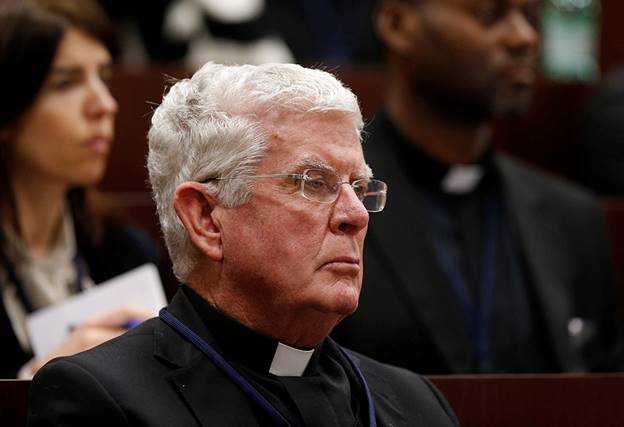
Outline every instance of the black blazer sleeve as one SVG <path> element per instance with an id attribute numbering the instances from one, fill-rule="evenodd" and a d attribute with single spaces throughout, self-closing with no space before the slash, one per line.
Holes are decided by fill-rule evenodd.
<path id="1" fill-rule="evenodd" d="M 103 426 L 129 426 L 129 423 L 120 407 L 119 401 L 117 403 L 102 385 L 89 371 L 70 361 L 57 359 L 43 367 L 32 382 L 30 390 L 29 412 L 27 426 L 90 426 L 94 427 Z"/>

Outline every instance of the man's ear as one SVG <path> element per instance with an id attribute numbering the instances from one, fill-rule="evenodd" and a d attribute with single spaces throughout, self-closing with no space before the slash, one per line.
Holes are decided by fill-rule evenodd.
<path id="1" fill-rule="evenodd" d="M 416 5 L 404 1 L 396 0 L 389 0 L 387 1 L 381 1 L 375 14 L 374 19 L 374 23 L 377 34 L 379 38 L 389 51 L 394 52 L 402 56 L 407 56 L 412 54 L 419 40 L 418 31 L 420 31 L 420 15 Z"/>
<path id="2" fill-rule="evenodd" d="M 210 193 L 205 185 L 197 182 L 184 182 L 178 186 L 174 194 L 173 204 L 177 214 L 184 226 L 191 240 L 197 249 L 211 259 L 215 261 L 222 261 L 223 255 L 220 225 L 214 214 L 214 210 L 217 206 L 217 199 Z"/>

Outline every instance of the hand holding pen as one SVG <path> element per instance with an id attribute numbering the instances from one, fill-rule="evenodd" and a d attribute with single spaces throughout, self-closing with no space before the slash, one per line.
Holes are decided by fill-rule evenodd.
<path id="1" fill-rule="evenodd" d="M 62 343 L 45 356 L 33 360 L 31 364 L 31 370 L 33 375 L 43 365 L 53 358 L 63 356 L 71 355 L 86 350 L 118 336 L 141 323 L 149 318 L 154 317 L 154 313 L 141 307 L 133 306 L 125 306 L 116 309 L 95 314 L 87 319 L 71 327 Z"/>

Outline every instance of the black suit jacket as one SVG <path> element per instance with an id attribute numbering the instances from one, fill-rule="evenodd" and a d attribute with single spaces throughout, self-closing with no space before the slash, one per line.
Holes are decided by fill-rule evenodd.
<path id="1" fill-rule="evenodd" d="M 160 262 L 155 243 L 140 230 L 122 223 L 110 223 L 107 227 L 103 239 L 98 245 L 86 247 L 79 244 L 79 250 L 89 269 L 90 276 L 95 283 L 100 283 L 146 263 L 153 263 L 159 266 Z M 0 351 L 0 378 L 15 378 L 19 369 L 33 356 L 23 351 L 14 333 L 4 305 L 0 303 L 0 342 L 2 342 L 2 351 Z"/>
<path id="2" fill-rule="evenodd" d="M 459 304 L 435 257 L 422 194 L 412 183 L 409 173 L 390 142 L 391 132 L 382 124 L 375 123 L 364 146 L 366 158 L 376 176 L 389 184 L 388 206 L 382 213 L 371 215 L 365 247 L 363 288 L 358 311 L 338 326 L 332 336 L 340 343 L 384 362 L 398 365 L 422 373 L 468 373 L 472 369 L 469 337 Z M 553 177 L 546 176 L 506 156 L 497 154 L 494 161 L 501 177 L 505 204 L 528 271 L 529 281 L 533 286 L 542 323 L 539 327 L 544 329 L 552 351 L 552 358 L 558 371 L 612 370 L 621 368 L 619 320 L 615 318 L 616 290 L 612 276 L 604 217 L 597 203 L 582 190 Z M 574 337 L 567 331 L 572 318 L 582 319 L 584 328 Z"/>
<path id="3" fill-rule="evenodd" d="M 67 358 L 56 359 L 43 367 L 35 377 L 31 386 L 28 425 L 33 426 L 63 425 L 68 426 L 243 426 L 268 425 L 239 388 L 234 384 L 197 348 L 156 317 L 122 336 L 86 352 Z M 428 381 L 406 370 L 378 363 L 366 357 L 353 354 L 367 381 L 373 396 L 379 425 L 436 427 L 457 425 L 453 413 L 441 395 Z M 209 343 L 215 340 L 183 292 L 178 292 L 168 307 L 169 311 Z M 323 347 L 337 345 L 328 339 Z"/>

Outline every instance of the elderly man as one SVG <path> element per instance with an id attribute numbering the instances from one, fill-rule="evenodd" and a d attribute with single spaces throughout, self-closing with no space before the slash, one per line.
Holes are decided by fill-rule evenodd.
<path id="1" fill-rule="evenodd" d="M 370 213 L 384 209 L 387 185 L 373 178 L 360 147 L 361 116 L 355 96 L 330 74 L 293 65 L 225 66 L 208 63 L 190 79 L 175 83 L 154 114 L 149 139 L 148 169 L 160 220 L 177 277 L 185 283 L 159 318 L 150 320 L 120 338 L 74 357 L 55 360 L 43 368 L 32 382 L 29 425 L 237 426 L 268 425 L 353 426 L 362 425 L 456 426 L 454 415 L 440 394 L 424 378 L 344 350 L 327 336 L 337 323 L 356 309 L 361 286 L 363 245 Z"/>
<path id="2" fill-rule="evenodd" d="M 618 369 L 623 361 L 617 354 L 622 322 L 615 317 L 615 299 L 604 219 L 596 201 L 579 188 L 539 172 L 492 149 L 488 123 L 494 117 L 520 113 L 527 109 L 536 80 L 538 0 L 380 0 L 375 18 L 377 31 L 386 49 L 387 83 L 387 108 L 375 118 L 364 148 L 371 167 L 393 187 L 393 202 L 385 213 L 371 220 L 366 249 L 364 286 L 359 311 L 336 329 L 334 337 L 342 343 L 372 357 L 423 373 L 450 373 L 592 371 Z"/>

